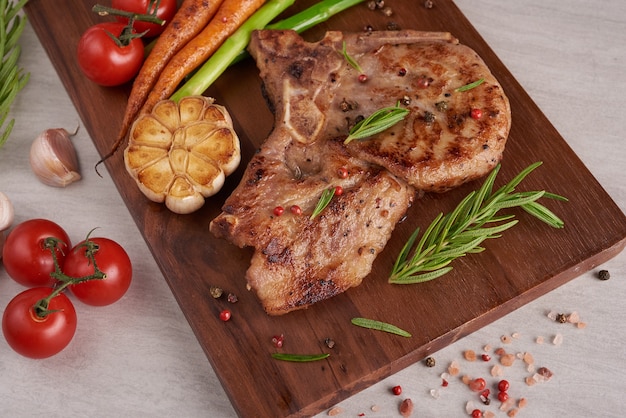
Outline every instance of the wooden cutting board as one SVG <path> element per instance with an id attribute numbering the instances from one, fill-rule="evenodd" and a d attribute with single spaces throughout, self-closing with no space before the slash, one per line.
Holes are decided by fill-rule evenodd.
<path id="1" fill-rule="evenodd" d="M 420 1 L 388 1 L 395 14 L 390 18 L 361 4 L 304 34 L 309 41 L 319 39 L 326 29 L 360 31 L 368 24 L 382 31 L 391 20 L 403 28 L 451 32 L 483 57 L 503 86 L 511 102 L 513 123 L 498 184 L 508 180 L 535 160 L 545 162 L 521 185 L 524 190 L 544 189 L 569 197 L 569 203 L 545 201 L 567 224 L 563 230 L 553 230 L 522 212 L 514 212 L 522 221 L 498 239 L 486 243 L 486 252 L 457 260 L 451 274 L 422 285 L 394 286 L 387 283 L 387 276 L 398 252 L 415 227 L 425 228 L 438 213 L 450 211 L 477 183 L 470 184 L 443 195 L 428 195 L 416 202 L 361 286 L 311 308 L 279 317 L 267 317 L 252 293 L 246 290 L 244 276 L 252 252 L 214 238 L 208 231 L 208 222 L 219 213 L 221 204 L 238 181 L 248 158 L 270 131 L 273 119 L 263 100 L 255 64 L 249 60 L 230 69 L 207 93 L 229 109 L 241 140 L 244 154 L 242 168 L 226 182 L 225 188 L 198 212 L 188 216 L 173 215 L 162 206 L 147 201 L 125 171 L 121 151 L 105 163 L 107 168 L 235 408 L 241 417 L 291 417 L 312 415 L 398 371 L 572 279 L 619 253 L 626 244 L 626 218 L 623 214 L 452 1 L 439 0 L 433 9 L 425 9 Z M 29 1 L 26 10 L 31 22 L 63 82 L 100 154 L 107 153 L 120 125 L 129 88 L 101 88 L 81 76 L 74 53 L 80 36 L 87 27 L 104 19 L 90 12 L 95 0 Z M 313 353 L 330 352 L 328 360 L 303 364 L 273 361 L 271 337 L 280 334 L 285 336 L 284 352 Z M 353 327 L 349 319 L 358 316 L 380 319 L 412 332 L 412 339 Z M 209 296 L 209 288 L 216 285 L 240 297 L 235 306 Z M 233 310 L 233 319 L 226 324 L 218 319 L 218 312 L 228 306 Z M 313 0 L 301 0 L 289 10 L 290 14 L 311 4 Z M 328 337 L 337 343 L 331 350 L 323 343 Z"/>

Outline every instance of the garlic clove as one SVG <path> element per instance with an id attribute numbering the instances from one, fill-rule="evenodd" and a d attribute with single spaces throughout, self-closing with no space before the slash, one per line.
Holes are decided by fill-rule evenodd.
<path id="1" fill-rule="evenodd" d="M 8 197 L 4 193 L 0 192 L 0 231 L 3 231 L 9 229 L 13 222 L 14 218 L 14 209 L 12 204 Z"/>
<path id="2" fill-rule="evenodd" d="M 34 141 L 30 150 L 30 162 L 31 168 L 34 173 L 44 184 L 55 187 L 64 187 L 82 178 L 79 172 L 78 160 L 77 155 L 68 131 L 62 128 L 56 128 L 54 129 L 48 129 L 40 134 Z"/>
<path id="3" fill-rule="evenodd" d="M 4 231 L 9 229 L 13 222 L 14 218 L 14 209 L 12 203 L 4 193 L 0 192 L 0 259 L 2 259 L 2 252 L 4 245 L 6 237 Z"/>

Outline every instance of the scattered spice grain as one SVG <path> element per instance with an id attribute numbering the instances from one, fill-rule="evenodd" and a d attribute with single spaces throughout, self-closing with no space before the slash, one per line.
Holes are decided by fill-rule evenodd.
<path id="1" fill-rule="evenodd" d="M 433 367 L 436 365 L 436 361 L 434 357 L 430 356 L 425 359 L 425 365 L 428 367 Z"/>
<path id="2" fill-rule="evenodd" d="M 608 270 L 600 270 L 598 273 L 598 278 L 601 280 L 605 281 L 610 279 L 610 274 Z"/>
<path id="3" fill-rule="evenodd" d="M 332 407 L 327 413 L 328 416 L 337 416 L 343 413 L 344 412 L 343 408 L 339 407 Z"/>
<path id="4" fill-rule="evenodd" d="M 218 299 L 222 296 L 223 292 L 224 291 L 220 288 L 215 286 L 211 286 L 209 291 L 212 297 L 216 299 Z"/>

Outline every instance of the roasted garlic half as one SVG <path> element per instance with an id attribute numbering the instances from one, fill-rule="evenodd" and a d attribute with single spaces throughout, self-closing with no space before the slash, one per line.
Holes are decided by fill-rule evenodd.
<path id="1" fill-rule="evenodd" d="M 178 214 L 187 214 L 195 211 L 202 207 L 206 198 L 215 194 L 222 188 L 226 177 L 238 167 L 241 157 L 239 140 L 233 128 L 231 117 L 223 106 L 215 104 L 212 98 L 201 96 L 190 96 L 182 99 L 177 103 L 170 100 L 160 101 L 150 113 L 141 115 L 134 123 L 131 128 L 128 145 L 124 153 L 125 167 L 146 197 L 155 202 L 164 202 L 167 208 Z"/>

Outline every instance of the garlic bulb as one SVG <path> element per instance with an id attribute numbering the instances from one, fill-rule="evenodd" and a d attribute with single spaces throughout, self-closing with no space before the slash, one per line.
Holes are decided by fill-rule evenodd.
<path id="1" fill-rule="evenodd" d="M 55 187 L 64 187 L 72 183 L 81 179 L 78 166 L 78 160 L 76 152 L 70 138 L 70 133 L 61 127 L 44 131 L 36 138 L 31 147 L 30 154 L 30 164 L 34 173 L 44 184 Z"/>
<path id="2" fill-rule="evenodd" d="M 5 239 L 5 235 L 4 231 L 8 229 L 12 225 L 14 217 L 14 209 L 12 203 L 4 193 L 0 192 L 0 260 L 2 257 L 2 249 L 4 245 Z"/>

